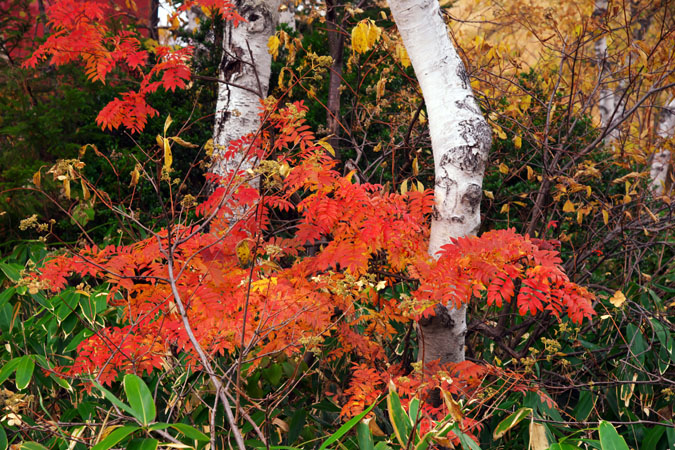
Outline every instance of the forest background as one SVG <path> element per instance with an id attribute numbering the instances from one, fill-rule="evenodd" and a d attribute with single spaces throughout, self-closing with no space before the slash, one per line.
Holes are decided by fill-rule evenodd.
<path id="1" fill-rule="evenodd" d="M 669 1 L 441 1 L 441 14 L 492 136 L 481 189 L 479 237 L 450 242 L 437 262 L 426 257 L 437 177 L 427 104 L 391 11 L 384 2 L 189 2 L 173 4 L 165 27 L 156 19 L 159 3 L 4 0 L 0 5 L 0 259 L 0 366 L 0 448 L 360 448 L 667 449 L 673 446 L 675 262 L 673 248 L 672 149 L 675 132 L 675 10 Z M 424 334 L 445 317 L 437 302 L 466 308 L 467 326 L 462 358 L 437 359 L 424 353 Z M 254 44 L 234 53 L 237 29 L 263 33 L 268 69 Z M 243 106 L 227 109 L 238 89 L 249 96 Z M 241 89 L 246 71 L 255 84 Z"/>

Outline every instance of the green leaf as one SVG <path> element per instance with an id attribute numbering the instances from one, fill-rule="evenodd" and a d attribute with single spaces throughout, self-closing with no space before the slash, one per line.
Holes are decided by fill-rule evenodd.
<path id="1" fill-rule="evenodd" d="M 643 440 L 642 441 L 640 449 L 643 450 L 655 450 L 659 441 L 666 430 L 666 426 L 655 426 L 647 431 Z"/>
<path id="2" fill-rule="evenodd" d="M 5 364 L 0 371 L 0 384 L 4 382 L 16 369 L 17 365 L 22 361 L 22 357 L 14 358 Z"/>
<path id="3" fill-rule="evenodd" d="M 520 408 L 515 412 L 511 414 L 497 425 L 493 432 L 493 439 L 497 440 L 506 434 L 506 432 L 514 427 L 534 411 L 530 408 Z"/>
<path id="4" fill-rule="evenodd" d="M 147 438 L 145 440 L 144 438 L 136 448 L 139 450 L 156 450 L 158 446 L 159 442 L 157 439 Z"/>
<path id="5" fill-rule="evenodd" d="M 367 424 L 361 421 L 357 426 L 357 438 L 359 445 L 359 450 L 374 450 L 374 445 L 373 441 L 372 434 Z"/>
<path id="6" fill-rule="evenodd" d="M 152 425 L 147 429 L 152 430 L 163 430 L 167 428 L 173 428 L 182 434 L 191 439 L 208 442 L 210 440 L 208 436 L 203 433 L 192 426 L 187 424 L 181 423 L 175 423 L 171 424 L 165 423 L 157 423 Z"/>
<path id="7" fill-rule="evenodd" d="M 156 416 L 156 410 L 153 397 L 149 389 L 140 377 L 133 374 L 127 374 L 124 378 L 123 383 L 128 402 L 135 413 L 134 416 L 145 426 L 154 421 Z"/>
<path id="8" fill-rule="evenodd" d="M 117 428 L 110 433 L 107 437 L 91 448 L 91 450 L 107 450 L 114 446 L 132 433 L 140 429 L 138 426 L 130 426 L 128 425 Z"/>
<path id="9" fill-rule="evenodd" d="M 374 407 L 377 402 L 375 402 L 369 407 L 361 413 L 350 420 L 343 425 L 324 442 L 318 450 L 325 450 L 327 447 L 335 442 L 348 432 L 366 416 Z"/>
<path id="10" fill-rule="evenodd" d="M 38 443 L 34 442 L 30 441 L 32 442 L 25 442 L 20 445 L 19 449 L 22 450 L 47 450 L 46 447 L 45 447 Z"/>
<path id="11" fill-rule="evenodd" d="M 19 363 L 16 368 L 16 376 L 15 380 L 17 389 L 22 390 L 26 388 L 30 382 L 34 371 L 35 364 L 32 355 L 27 355 L 22 357 Z"/>
<path id="12" fill-rule="evenodd" d="M 590 391 L 581 391 L 577 404 L 574 410 L 574 416 L 577 421 L 585 421 L 589 416 L 595 404 L 597 397 Z"/>
<path id="13" fill-rule="evenodd" d="M 412 424 L 409 417 L 401 405 L 400 399 L 396 391 L 394 384 L 390 382 L 389 389 L 389 393 L 387 397 L 387 404 L 389 416 L 396 438 L 403 447 L 408 447 L 408 441 L 411 434 Z"/>
<path id="14" fill-rule="evenodd" d="M 563 443 L 555 443 L 550 446 L 548 450 L 583 450 L 578 447 L 571 444 Z"/>
<path id="15" fill-rule="evenodd" d="M 481 450 L 480 446 L 472 439 L 466 434 L 462 432 L 457 424 L 453 424 L 452 432 L 459 438 L 461 444 L 464 449 L 475 450 Z"/>
<path id="16" fill-rule="evenodd" d="M 121 401 L 112 393 L 108 390 L 95 381 L 93 381 L 94 386 L 101 391 L 106 399 L 107 399 L 121 410 L 135 417 L 135 412 L 132 408 Z"/>
<path id="17" fill-rule="evenodd" d="M 278 386 L 281 380 L 283 374 L 283 370 L 281 364 L 272 364 L 271 366 L 263 371 L 268 381 L 274 386 Z"/>
<path id="18" fill-rule="evenodd" d="M 92 299 L 92 295 L 86 296 L 88 295 L 80 295 L 79 302 L 80 308 L 84 316 L 90 323 L 94 323 L 96 316 L 97 310 L 94 297 Z"/>
<path id="19" fill-rule="evenodd" d="M 1 425 L 0 427 L 0 450 L 7 450 L 8 444 L 8 440 L 6 434 L 3 427 Z"/>
<path id="20" fill-rule="evenodd" d="M 1 292 L 0 293 L 0 307 L 4 306 L 12 297 L 15 294 L 16 290 L 13 286 Z"/>
<path id="21" fill-rule="evenodd" d="M 0 269 L 5 275 L 8 279 L 15 283 L 19 281 L 21 278 L 20 272 L 25 268 L 22 265 L 14 263 L 0 263 Z"/>
<path id="22" fill-rule="evenodd" d="M 599 432 L 601 448 L 603 450 L 630 450 L 624 439 L 618 433 L 614 426 L 610 423 L 604 420 L 599 422 Z"/>

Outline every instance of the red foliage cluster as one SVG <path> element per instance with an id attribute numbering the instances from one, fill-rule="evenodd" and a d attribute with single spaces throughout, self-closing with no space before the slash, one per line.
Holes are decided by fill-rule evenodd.
<path id="1" fill-rule="evenodd" d="M 261 357 L 278 353 L 321 352 L 324 340 L 329 337 L 339 342 L 325 357 L 338 358 L 349 352 L 355 360 L 369 361 L 368 367 L 358 364 L 345 413 L 351 416 L 378 394 L 388 366 L 386 346 L 397 333 L 392 324 L 417 318 L 437 302 L 460 304 L 487 293 L 487 302 L 498 305 L 515 297 L 521 314 L 548 310 L 559 316 L 564 307 L 574 322 L 592 315 L 589 292 L 566 279 L 556 251 L 546 250 L 511 230 L 490 232 L 480 237 L 461 238 L 444 247 L 438 262 L 427 256 L 427 221 L 432 209 L 432 192 L 387 193 L 382 186 L 353 183 L 351 175 L 343 176 L 334 169 L 334 163 L 304 124 L 302 117 L 307 108 L 299 102 L 273 114 L 270 129 L 235 142 L 230 151 L 246 151 L 252 157 L 261 157 L 271 147 L 285 155 L 274 161 L 263 161 L 257 171 L 265 190 L 264 196 L 246 183 L 248 175 L 242 172 L 223 177 L 210 176 L 219 186 L 197 212 L 212 219 L 210 228 L 176 225 L 134 245 L 84 249 L 77 254 L 60 256 L 47 262 L 40 276 L 51 281 L 52 291 L 65 289 L 74 273 L 90 284 L 106 282 L 109 287 L 108 303 L 123 308 L 126 321 L 124 328 L 106 328 L 80 344 L 75 364 L 61 370 L 71 375 L 92 374 L 111 384 L 118 372 L 153 370 L 176 349 L 195 364 L 197 359 L 178 307 L 181 303 L 198 343 L 211 355 L 237 354 L 245 349 L 253 371 Z M 385 298 L 377 293 L 388 284 L 378 273 L 402 274 L 420 286 L 412 294 L 412 312 L 395 298 Z M 269 238 L 270 211 L 275 208 L 295 216 L 294 233 Z M 480 366 L 457 367 L 465 386 L 480 378 Z M 234 214 L 242 217 L 233 223 Z"/>
<path id="2" fill-rule="evenodd" d="M 141 132 L 149 118 L 159 113 L 146 102 L 147 95 L 156 91 L 160 87 L 168 91 L 186 88 L 191 76 L 189 65 L 192 49 L 188 47 L 175 49 L 159 45 L 153 49 L 154 57 L 144 50 L 137 34 L 127 31 L 113 31 L 109 23 L 118 16 L 111 4 L 98 0 L 58 0 L 52 2 L 47 12 L 49 26 L 52 32 L 44 42 L 23 65 L 34 68 L 40 61 L 48 59 L 51 65 L 61 65 L 82 59 L 89 80 L 105 83 L 107 75 L 117 67 L 123 68 L 128 74 L 141 78 L 139 89 L 125 92 L 104 107 L 95 121 L 104 129 L 114 129 L 123 126 L 134 132 Z M 235 11 L 233 5 L 225 0 L 205 0 L 191 3 L 209 8 L 223 15 L 226 20 L 232 20 L 237 23 L 243 20 Z"/>

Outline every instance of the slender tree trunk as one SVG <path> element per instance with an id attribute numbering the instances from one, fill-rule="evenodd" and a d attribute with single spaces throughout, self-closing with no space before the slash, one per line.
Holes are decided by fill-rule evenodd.
<path id="1" fill-rule="evenodd" d="M 657 134 L 660 139 L 661 148 L 653 154 L 650 167 L 650 190 L 654 196 L 660 196 L 668 193 L 672 186 L 672 182 L 668 176 L 671 165 L 671 152 L 669 148 L 663 145 L 665 140 L 672 138 L 675 134 L 675 98 L 663 109 L 657 128 Z"/>
<path id="2" fill-rule="evenodd" d="M 432 220 L 429 248 L 429 254 L 436 258 L 438 250 L 454 237 L 477 233 L 480 223 L 480 207 L 483 174 L 491 142 L 491 130 L 480 110 L 474 97 L 466 70 L 449 37 L 446 25 L 441 15 L 438 0 L 390 0 L 390 7 L 421 87 L 427 109 L 435 168 L 435 209 Z M 446 305 L 438 305 L 437 314 L 431 320 L 420 323 L 421 339 L 420 352 L 425 363 L 439 358 L 443 362 L 457 362 L 465 359 L 466 308 L 457 309 Z"/>
<path id="3" fill-rule="evenodd" d="M 331 136 L 329 142 L 334 149 L 338 152 L 338 142 L 340 115 L 340 88 L 342 80 L 343 66 L 343 58 L 345 37 L 341 30 L 341 22 L 338 18 L 337 4 L 337 0 L 326 0 L 326 18 L 329 52 L 332 59 L 329 82 L 327 102 L 327 127 Z M 339 159 L 339 153 L 335 156 Z"/>
<path id="4" fill-rule="evenodd" d="M 271 56 L 268 51 L 268 41 L 275 31 L 279 17 L 280 0 L 238 0 L 234 3 L 238 11 L 247 21 L 235 28 L 231 22 L 225 25 L 223 40 L 224 53 L 219 72 L 220 83 L 216 110 L 214 137 L 215 146 L 213 171 L 218 174 L 225 174 L 238 167 L 246 169 L 247 165 L 241 165 L 244 155 L 225 161 L 220 157 L 231 141 L 258 129 L 260 100 L 267 96 L 271 67 Z"/>
<path id="5" fill-rule="evenodd" d="M 604 33 L 595 41 L 595 51 L 598 70 L 598 75 L 599 95 L 597 104 L 599 109 L 602 128 L 610 130 L 605 137 L 605 142 L 610 143 L 618 139 L 619 135 L 619 130 L 614 125 L 620 115 L 619 109 L 621 96 L 619 87 L 612 89 L 610 85 L 611 71 L 611 64 L 609 60 L 606 34 Z M 596 0 L 593 15 L 598 21 L 607 14 L 608 0 Z"/>

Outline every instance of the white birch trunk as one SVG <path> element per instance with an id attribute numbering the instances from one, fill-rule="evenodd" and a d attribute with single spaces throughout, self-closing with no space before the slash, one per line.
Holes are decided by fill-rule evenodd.
<path id="1" fill-rule="evenodd" d="M 429 248 L 429 254 L 435 258 L 440 247 L 450 242 L 450 238 L 477 233 L 480 223 L 480 206 L 484 168 L 491 142 L 491 130 L 481 113 L 473 94 L 466 70 L 449 37 L 446 25 L 441 15 L 438 0 L 390 0 L 390 8 L 417 76 L 426 103 L 435 168 L 435 209 L 432 220 Z M 436 316 L 420 325 L 422 335 L 420 353 L 425 363 L 439 358 L 443 362 L 458 362 L 465 359 L 466 308 L 457 309 L 439 304 Z"/>
<path id="2" fill-rule="evenodd" d="M 238 167 L 243 170 L 251 167 L 242 161 L 245 155 L 241 155 L 226 161 L 219 157 L 231 141 L 256 131 L 260 124 L 259 117 L 260 99 L 267 97 L 271 67 L 271 56 L 268 51 L 268 40 L 275 32 L 279 17 L 280 0 L 237 0 L 235 4 L 237 11 L 248 21 L 235 28 L 231 22 L 226 24 L 223 39 L 224 54 L 219 71 L 219 79 L 225 83 L 220 83 L 215 116 L 214 144 L 215 144 L 213 172 L 222 175 L 230 172 Z"/>
<path id="3" fill-rule="evenodd" d="M 665 140 L 672 138 L 675 134 L 675 99 L 673 99 L 665 108 L 661 116 L 657 129 L 657 134 L 661 141 L 661 147 L 653 154 L 650 167 L 650 190 L 655 197 L 666 194 L 666 187 L 670 185 L 668 178 L 669 169 L 671 162 L 671 153 L 669 148 L 663 146 Z"/>
<path id="4" fill-rule="evenodd" d="M 597 104 L 599 109 L 601 121 L 601 126 L 605 129 L 612 128 L 605 137 L 605 143 L 611 143 L 618 139 L 619 135 L 619 130 L 613 126 L 619 117 L 620 96 L 619 87 L 612 89 L 609 86 L 609 79 L 611 76 L 611 65 L 608 58 L 607 36 L 603 33 L 601 37 L 595 42 L 595 51 L 598 68 L 598 77 L 599 95 Z M 593 15 L 600 18 L 606 15 L 608 4 L 608 0 L 596 0 Z"/>

